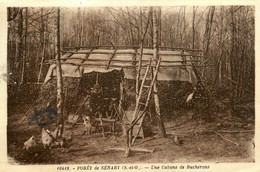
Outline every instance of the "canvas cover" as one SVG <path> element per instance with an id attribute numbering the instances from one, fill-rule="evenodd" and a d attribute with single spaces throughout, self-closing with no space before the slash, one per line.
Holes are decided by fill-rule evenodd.
<path id="1" fill-rule="evenodd" d="M 114 70 L 122 70 L 126 79 L 135 79 L 137 66 L 138 66 L 137 55 L 141 50 L 129 49 L 118 49 L 113 57 L 114 50 L 94 49 L 96 50 L 80 50 L 75 54 L 69 52 L 65 54 L 61 57 L 61 61 L 62 75 L 65 77 L 81 77 L 85 74 L 93 72 L 98 72 L 103 73 L 110 72 Z M 196 83 L 196 77 L 191 65 L 191 56 L 181 56 L 184 55 L 188 55 L 187 53 L 179 51 L 165 51 L 159 50 L 158 53 L 161 58 L 160 66 L 157 78 L 160 81 L 187 81 L 191 83 Z M 141 80 L 146 70 L 146 67 L 149 62 L 149 59 L 153 58 L 153 49 L 143 49 L 141 76 L 140 78 Z M 48 82 L 51 78 L 56 76 L 56 64 L 52 64 L 48 70 L 44 83 Z"/>

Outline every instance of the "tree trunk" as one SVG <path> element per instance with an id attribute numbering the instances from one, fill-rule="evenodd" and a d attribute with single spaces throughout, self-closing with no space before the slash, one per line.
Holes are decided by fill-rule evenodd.
<path id="1" fill-rule="evenodd" d="M 18 32 L 17 46 L 16 51 L 16 57 L 15 61 L 20 63 L 19 64 L 18 67 L 15 72 L 17 72 L 17 75 L 14 77 L 17 77 L 17 82 L 19 77 L 20 79 L 20 73 L 22 70 L 23 57 L 22 58 L 23 46 L 23 41 L 22 43 L 23 35 L 23 11 L 22 7 L 19 11 L 19 12 L 18 16 L 19 15 Z"/>
<path id="2" fill-rule="evenodd" d="M 161 46 L 161 44 L 162 38 L 161 40 L 162 34 L 162 30 L 161 32 L 162 27 L 161 24 L 162 26 L 161 17 L 161 7 L 157 7 L 159 8 L 158 19 L 159 30 L 158 35 L 158 39 L 159 37 L 158 42 L 158 46 Z"/>
<path id="3" fill-rule="evenodd" d="M 43 13 L 43 8 L 41 8 L 41 52 L 42 50 L 41 56 L 42 58 L 41 59 L 39 72 L 38 77 L 38 83 L 40 83 L 41 76 L 42 72 L 43 65 L 45 54 L 45 23 L 43 18 L 44 12 Z"/>
<path id="4" fill-rule="evenodd" d="M 213 20 L 215 8 L 214 6 L 212 7 L 210 7 L 208 13 L 206 23 L 204 38 L 205 55 L 208 59 L 209 51 L 210 41 L 211 35 L 211 31 Z M 203 69 L 202 76 L 204 76 L 205 72 L 206 74 L 204 67 Z M 213 73 L 210 73 L 208 72 L 209 75 Z"/>
<path id="5" fill-rule="evenodd" d="M 154 99 L 156 114 L 156 115 L 158 122 L 159 130 L 159 134 L 163 136 L 164 137 L 166 136 L 166 132 L 165 130 L 164 123 L 163 123 L 160 111 L 159 100 L 157 84 L 157 80 L 156 78 L 154 85 L 153 84 Z M 158 41 L 157 43 L 158 32 L 156 18 L 156 7 L 153 7 L 153 40 L 153 50 L 154 48 L 153 57 L 153 63 L 155 67 L 158 59 Z M 153 71 L 155 72 L 154 68 Z"/>
<path id="6" fill-rule="evenodd" d="M 24 55 L 22 61 L 22 68 L 21 79 L 21 83 L 22 85 L 24 81 L 25 71 L 26 58 L 27 54 L 27 35 L 28 19 L 28 7 L 26 7 L 25 26 L 24 41 Z"/>
<path id="7" fill-rule="evenodd" d="M 143 34 L 143 21 L 142 12 L 142 8 L 140 5 L 140 27 L 138 33 L 138 41 L 140 45 L 142 40 L 141 41 L 140 36 L 144 35 Z"/>
<path id="8" fill-rule="evenodd" d="M 193 6 L 193 14 L 192 27 L 192 49 L 195 49 L 195 12 L 196 14 L 195 10 L 195 6 Z"/>
<path id="9" fill-rule="evenodd" d="M 230 70 L 231 74 L 230 75 L 232 80 L 236 81 L 235 74 L 235 68 L 234 70 L 235 66 L 234 61 L 235 55 L 234 57 L 235 45 L 235 26 L 233 7 L 230 7 L 231 21 L 231 46 L 230 61 L 230 65 L 231 69 Z M 234 89 L 236 86 L 234 83 L 233 86 L 232 90 L 234 90 Z M 232 99 L 235 97 L 236 93 L 234 93 L 232 94 L 233 98 Z"/>
<path id="10" fill-rule="evenodd" d="M 84 20 L 85 12 L 85 8 L 83 8 L 83 13 L 81 23 L 81 32 L 80 36 L 81 34 L 80 39 L 80 46 L 83 46 L 83 41 L 84 27 Z"/>
<path id="11" fill-rule="evenodd" d="M 134 45 L 134 39 L 132 26 L 131 22 L 130 15 L 128 8 L 129 7 L 126 7 L 128 16 L 128 22 L 129 28 L 130 32 L 129 30 L 131 37 L 131 45 Z"/>
<path id="12" fill-rule="evenodd" d="M 184 40 L 185 36 L 186 32 L 185 34 L 186 30 L 186 20 L 185 22 L 186 18 L 185 16 L 186 12 L 186 8 L 184 5 L 183 10 L 183 33 L 181 35 L 181 47 L 184 47 L 185 44 Z"/>
<path id="13" fill-rule="evenodd" d="M 58 126 L 61 125 L 62 125 L 60 133 L 60 135 L 58 136 L 62 137 L 63 130 L 64 126 L 63 111 L 63 90 L 62 73 L 60 59 L 61 56 L 60 51 L 60 8 L 58 8 L 57 13 L 57 45 L 56 43 L 57 49 L 56 47 L 57 52 L 56 61 L 57 79 L 57 106 L 58 122 Z"/>

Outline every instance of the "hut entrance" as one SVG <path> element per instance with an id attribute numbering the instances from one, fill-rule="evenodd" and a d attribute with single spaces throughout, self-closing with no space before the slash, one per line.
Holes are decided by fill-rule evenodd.
<path id="1" fill-rule="evenodd" d="M 87 102 L 84 105 L 84 112 L 82 113 L 88 113 L 85 115 L 88 115 L 94 118 L 98 118 L 100 117 L 110 119 L 116 119 L 116 113 L 115 108 L 117 108 L 119 103 L 120 93 L 119 94 L 120 80 L 120 72 L 118 71 L 112 71 L 107 73 L 93 72 L 89 73 L 82 76 L 79 86 L 79 92 L 84 99 L 88 98 Z M 88 112 L 91 111 L 91 113 Z"/>

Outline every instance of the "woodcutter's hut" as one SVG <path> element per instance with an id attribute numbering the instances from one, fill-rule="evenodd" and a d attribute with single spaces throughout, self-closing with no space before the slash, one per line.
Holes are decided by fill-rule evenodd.
<path id="1" fill-rule="evenodd" d="M 136 98 L 134 111 L 130 111 L 130 115 L 131 120 L 125 123 L 127 139 L 127 145 L 132 142 L 132 137 L 136 138 L 140 131 L 145 112 L 147 109 L 152 94 L 157 94 L 156 88 L 154 88 L 156 81 L 186 81 L 194 85 L 196 84 L 197 80 L 196 73 L 193 66 L 199 64 L 200 59 L 202 56 L 200 51 L 191 50 L 190 52 L 183 49 L 164 48 L 160 47 L 156 53 L 157 57 L 155 58 L 154 53 L 155 55 L 154 49 L 135 47 L 126 47 L 122 46 L 104 47 L 99 47 L 77 47 L 76 50 L 68 49 L 64 51 L 61 60 L 62 76 L 68 78 L 82 78 L 84 75 L 92 73 L 99 73 L 100 75 L 117 71 L 122 76 L 119 76 L 120 80 L 118 91 L 120 95 L 118 113 L 122 113 L 122 102 L 124 98 L 124 80 L 131 80 L 135 81 Z M 44 81 L 45 84 L 49 82 L 56 77 L 56 63 L 51 64 Z M 157 109 L 157 114 L 160 113 L 159 106 L 154 108 Z M 129 112 L 121 114 L 121 121 L 123 115 L 129 114 Z M 146 95 L 143 96 L 145 88 L 146 86 Z M 159 101 L 157 95 L 157 103 L 155 100 L 155 106 Z"/>

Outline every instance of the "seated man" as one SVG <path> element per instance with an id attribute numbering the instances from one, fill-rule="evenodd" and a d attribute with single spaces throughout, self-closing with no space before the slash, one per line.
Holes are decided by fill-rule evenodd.
<path id="1" fill-rule="evenodd" d="M 94 117 L 98 117 L 102 116 L 103 118 L 104 106 L 104 99 L 101 86 L 99 84 L 95 84 L 91 90 L 90 105 L 91 108 L 94 115 Z"/>

